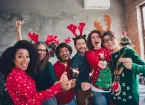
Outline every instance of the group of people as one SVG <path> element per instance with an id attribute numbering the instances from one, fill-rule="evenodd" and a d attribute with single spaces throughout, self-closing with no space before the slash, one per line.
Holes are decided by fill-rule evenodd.
<path id="1" fill-rule="evenodd" d="M 10 96 L 10 103 L 5 105 L 62 105 L 139 105 L 138 82 L 138 74 L 142 73 L 143 76 L 145 76 L 145 62 L 141 60 L 139 56 L 132 48 L 126 47 L 122 47 L 119 43 L 114 33 L 110 30 L 102 33 L 98 30 L 92 30 L 86 40 L 86 35 L 83 35 L 81 30 L 79 35 L 75 35 L 73 39 L 75 48 L 76 48 L 77 52 L 71 59 L 70 57 L 72 53 L 72 47 L 68 44 L 63 42 L 63 43 L 58 44 L 55 50 L 55 54 L 58 60 L 53 66 L 49 60 L 49 52 L 46 42 L 39 41 L 33 44 L 26 40 L 22 40 L 21 29 L 25 21 L 16 21 L 17 37 L 17 41 L 15 45 L 6 49 L 2 54 L 0 58 L 0 71 L 3 76 L 6 83 L 5 87 L 6 87 L 8 93 L 7 97 Z M 79 72 L 79 76 L 73 77 L 73 69 L 78 70 Z M 92 98 L 92 100 L 89 99 Z"/>

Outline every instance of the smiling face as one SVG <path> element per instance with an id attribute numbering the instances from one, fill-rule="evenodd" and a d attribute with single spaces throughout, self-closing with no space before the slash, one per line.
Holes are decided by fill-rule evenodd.
<path id="1" fill-rule="evenodd" d="M 116 39 L 114 36 L 106 35 L 105 34 L 103 41 L 104 46 L 112 51 L 112 52 L 117 49 L 119 45 L 118 44 L 117 40 Z"/>
<path id="2" fill-rule="evenodd" d="M 39 53 L 39 59 L 42 60 L 45 58 L 47 51 L 46 46 L 42 44 L 38 44 L 40 45 L 37 45 L 38 55 Z"/>
<path id="3" fill-rule="evenodd" d="M 95 49 L 99 49 L 101 46 L 101 42 L 102 42 L 101 38 L 98 33 L 93 33 L 91 36 L 91 42 L 94 48 Z"/>
<path id="4" fill-rule="evenodd" d="M 15 57 L 13 61 L 15 65 L 15 67 L 21 69 L 22 70 L 26 70 L 29 64 L 30 60 L 29 54 L 28 50 L 24 49 L 18 49 L 16 53 Z"/>
<path id="5" fill-rule="evenodd" d="M 66 47 L 62 47 L 64 48 L 60 48 L 59 55 L 59 56 L 61 60 L 61 61 L 66 62 L 70 57 L 70 53 L 68 48 Z"/>
<path id="6" fill-rule="evenodd" d="M 80 54 L 84 55 L 87 50 L 87 45 L 84 39 L 79 39 L 76 41 L 76 45 L 75 46 L 77 50 Z"/>

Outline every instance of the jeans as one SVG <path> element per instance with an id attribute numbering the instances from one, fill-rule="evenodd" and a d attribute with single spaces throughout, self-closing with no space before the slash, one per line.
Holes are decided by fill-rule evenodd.
<path id="1" fill-rule="evenodd" d="M 95 105 L 109 105 L 108 93 L 106 93 L 91 91 L 93 92 Z"/>
<path id="2" fill-rule="evenodd" d="M 41 104 L 43 105 L 57 105 L 57 101 L 55 97 L 51 97 L 53 98 L 50 98 L 46 100 Z"/>
<path id="3" fill-rule="evenodd" d="M 76 102 L 76 100 L 74 98 L 70 103 L 64 104 L 62 105 L 77 105 Z M 63 104 L 58 104 L 61 105 Z"/>

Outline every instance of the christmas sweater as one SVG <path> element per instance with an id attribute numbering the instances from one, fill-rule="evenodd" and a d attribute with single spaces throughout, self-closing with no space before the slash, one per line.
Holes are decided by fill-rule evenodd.
<path id="1" fill-rule="evenodd" d="M 113 103 L 117 105 L 138 105 L 139 103 L 138 85 L 139 84 L 138 75 L 139 72 L 133 72 L 136 71 L 136 68 L 134 64 L 145 65 L 145 64 L 140 58 L 138 55 L 133 49 L 129 48 L 123 48 L 117 52 L 113 54 L 112 55 L 111 59 L 112 67 L 113 77 L 112 77 L 114 82 L 113 83 L 113 84 L 115 83 L 116 84 L 116 77 L 119 79 L 117 80 L 119 84 L 117 87 L 117 85 L 114 87 L 114 84 L 113 87 L 115 88 L 112 89 L 116 89 L 118 88 L 118 90 L 116 94 L 113 91 L 110 97 L 112 98 L 110 98 Z M 126 58 L 131 58 L 133 62 L 133 66 L 132 70 L 130 70 L 126 69 L 123 65 L 123 63 L 118 63 L 118 59 L 121 57 Z M 115 71 L 116 70 L 118 69 L 119 73 L 120 71 L 119 76 L 116 76 Z"/>
<path id="2" fill-rule="evenodd" d="M 132 67 L 132 71 L 137 74 L 141 74 L 144 78 L 145 76 L 145 65 L 140 65 L 133 63 Z"/>
<path id="3" fill-rule="evenodd" d="M 21 70 L 17 68 L 13 68 L 12 70 L 7 77 L 6 82 L 6 86 L 13 102 L 14 102 L 14 105 L 42 105 L 42 102 L 49 98 L 53 97 L 55 95 L 62 90 L 59 83 L 51 87 L 50 88 L 43 91 L 37 92 L 36 89 L 35 83 L 33 79 L 23 70 Z"/>
<path id="4" fill-rule="evenodd" d="M 110 62 L 110 58 L 111 54 L 109 50 L 105 48 L 100 48 L 99 50 L 95 50 L 95 49 L 88 51 L 85 56 L 86 56 L 86 58 L 92 70 L 91 84 L 96 88 L 99 89 L 103 90 L 107 90 L 108 91 L 110 89 L 111 85 L 112 82 L 110 81 L 112 80 L 111 77 L 112 77 L 111 75 Z M 104 55 L 104 60 L 107 61 L 108 65 L 107 65 L 106 69 L 102 69 L 98 66 L 98 62 L 102 60 L 101 56 L 99 55 L 102 54 Z"/>
<path id="5" fill-rule="evenodd" d="M 54 67 L 55 73 L 56 76 L 58 80 L 59 80 L 61 76 L 64 72 L 65 70 L 67 72 L 67 76 L 69 80 L 72 79 L 72 73 L 70 69 L 70 60 L 67 61 L 67 66 L 66 66 L 59 61 L 56 62 L 53 67 Z M 75 95 L 74 88 L 72 88 L 69 90 L 64 92 L 64 91 L 61 92 L 56 95 L 56 97 L 58 104 L 66 104 L 72 101 Z"/>

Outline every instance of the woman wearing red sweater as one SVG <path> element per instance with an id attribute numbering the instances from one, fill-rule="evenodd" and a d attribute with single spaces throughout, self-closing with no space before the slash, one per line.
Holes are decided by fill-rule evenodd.
<path id="1" fill-rule="evenodd" d="M 92 70 L 91 88 L 92 91 L 94 96 L 95 105 L 108 105 L 108 99 L 107 95 L 110 91 L 111 85 L 111 70 L 109 65 L 110 61 L 110 51 L 108 49 L 104 48 L 101 46 L 102 42 L 102 36 L 100 32 L 101 31 L 96 30 L 92 30 L 94 31 L 91 31 L 88 37 L 88 46 L 89 50 L 86 54 L 86 57 L 89 64 Z"/>
<path id="2" fill-rule="evenodd" d="M 0 58 L 0 62 L 1 72 L 5 75 L 6 79 L 6 86 L 14 104 L 15 105 L 42 105 L 42 102 L 47 99 L 52 97 L 63 89 L 66 90 L 70 89 L 70 85 L 71 81 L 68 81 L 68 79 L 66 75 L 66 73 L 64 73 L 60 79 L 60 82 L 47 89 L 43 91 L 37 92 L 34 80 L 31 78 L 31 74 L 34 70 L 35 72 L 36 63 L 38 55 L 37 56 L 37 51 L 34 46 L 34 45 L 27 41 L 23 40 L 19 41 L 14 45 L 15 46 L 9 48 L 2 54 Z"/>

